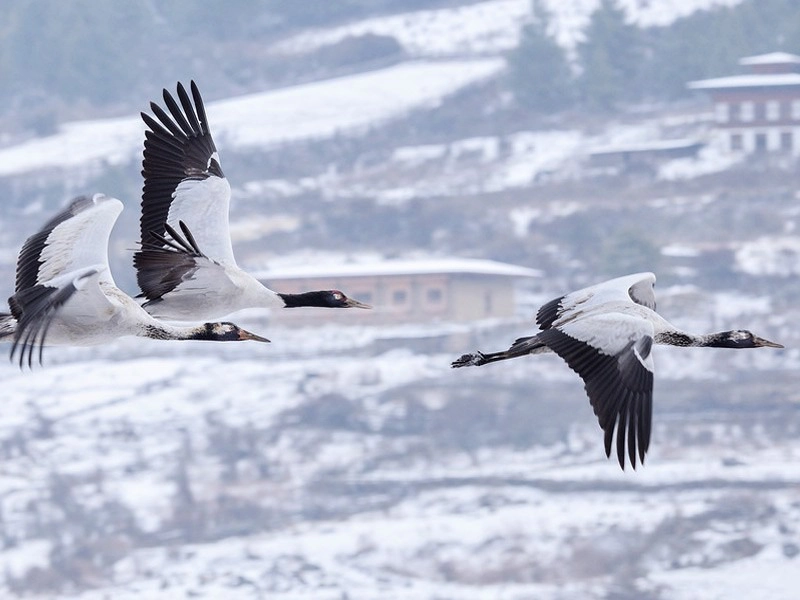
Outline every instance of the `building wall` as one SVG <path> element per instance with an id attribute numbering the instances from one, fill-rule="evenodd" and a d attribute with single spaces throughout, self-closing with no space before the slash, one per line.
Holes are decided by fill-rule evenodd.
<path id="1" fill-rule="evenodd" d="M 335 278 L 289 279 L 263 283 L 278 291 L 292 293 L 322 289 L 339 289 L 349 296 L 372 305 L 374 310 L 359 310 L 313 309 L 309 308 L 273 311 L 272 319 L 284 322 L 329 322 L 363 324 L 444 321 L 469 321 L 486 318 L 506 318 L 514 315 L 515 309 L 513 277 L 460 274 L 410 274 L 408 275 L 366 276 Z"/>
<path id="2" fill-rule="evenodd" d="M 716 136 L 723 149 L 730 152 L 742 152 L 748 154 L 755 154 L 761 152 L 784 152 L 795 156 L 800 155 L 800 127 L 750 127 L 746 128 L 730 128 L 718 130 Z"/>
<path id="3" fill-rule="evenodd" d="M 493 277 L 459 276 L 452 280 L 451 312 L 453 320 L 460 321 L 469 321 L 488 318 L 508 318 L 515 314 L 513 279 L 504 277 Z"/>
<path id="4" fill-rule="evenodd" d="M 736 127 L 749 126 L 758 127 L 791 126 L 800 125 L 800 87 L 788 87 L 784 88 L 765 88 L 722 90 L 710 90 L 715 109 L 716 122 L 719 127 Z"/>
<path id="5" fill-rule="evenodd" d="M 692 157 L 696 156 L 703 144 L 698 143 L 679 147 L 671 148 L 607 151 L 590 154 L 590 162 L 594 167 L 624 169 L 633 167 L 648 166 L 656 166 L 663 162 L 679 158 Z"/>
<path id="6" fill-rule="evenodd" d="M 711 93 L 714 102 L 717 128 L 714 133 L 714 143 L 726 152 L 753 154 L 764 152 L 780 152 L 797 156 L 800 155 L 800 88 L 764 88 L 748 90 L 716 90 Z"/>

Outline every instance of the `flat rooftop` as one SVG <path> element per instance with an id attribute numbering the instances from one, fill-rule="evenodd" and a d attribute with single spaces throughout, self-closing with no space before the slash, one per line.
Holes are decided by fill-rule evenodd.
<path id="1" fill-rule="evenodd" d="M 252 274 L 258 279 L 268 281 L 291 279 L 306 279 L 352 277 L 362 277 L 443 274 L 489 275 L 515 277 L 539 277 L 542 273 L 536 269 L 485 259 L 453 258 L 433 258 L 429 259 L 412 259 L 326 264 L 309 264 L 263 270 Z"/>

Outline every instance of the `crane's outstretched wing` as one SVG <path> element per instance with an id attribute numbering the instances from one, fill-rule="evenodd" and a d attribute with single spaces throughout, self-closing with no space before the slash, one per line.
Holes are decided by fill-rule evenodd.
<path id="1" fill-rule="evenodd" d="M 178 103 L 167 90 L 163 90 L 163 98 L 169 114 L 152 101 L 150 106 L 155 118 L 145 113 L 140 113 L 148 129 L 145 133 L 142 173 L 144 180 L 140 223 L 141 245 L 159 243 L 150 232 L 164 236 L 166 223 L 177 229 L 181 220 L 189 227 L 207 256 L 214 260 L 235 265 L 229 230 L 229 208 L 231 192 L 230 186 L 222 171 L 218 154 L 210 132 L 203 102 L 196 84 L 191 81 L 191 99 L 181 83 L 177 85 Z"/>
<path id="2" fill-rule="evenodd" d="M 108 244 L 111 231 L 123 207 L 118 199 L 95 193 L 92 197 L 86 196 L 77 197 L 61 212 L 52 219 L 39 231 L 28 238 L 21 249 L 17 262 L 15 291 L 18 293 L 67 273 L 90 266 L 101 265 L 99 276 L 102 280 L 114 284 L 108 265 Z"/>
<path id="3" fill-rule="evenodd" d="M 634 302 L 655 311 L 656 303 L 654 291 L 655 277 L 654 273 L 645 272 L 620 277 L 578 290 L 557 298 L 543 305 L 538 311 L 536 317 L 536 323 L 543 330 L 565 323 L 584 315 L 602 304 L 613 302 Z"/>
<path id="4" fill-rule="evenodd" d="M 605 434 L 605 453 L 610 456 L 615 428 L 617 456 L 620 465 L 624 470 L 626 442 L 630 465 L 635 469 L 637 455 L 642 464 L 650 443 L 652 414 L 653 366 L 651 351 L 653 340 L 653 326 L 647 321 L 630 316 L 612 313 L 587 317 L 578 322 L 565 325 L 559 329 L 553 328 L 540 332 L 536 338 L 558 354 L 582 379 L 592 407 Z"/>

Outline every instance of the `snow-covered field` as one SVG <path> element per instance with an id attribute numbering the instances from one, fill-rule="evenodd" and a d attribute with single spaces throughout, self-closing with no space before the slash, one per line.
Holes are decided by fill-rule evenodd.
<path id="1" fill-rule="evenodd" d="M 402 347 L 372 355 L 368 348 L 375 339 L 398 334 L 382 329 L 331 326 L 323 329 L 274 329 L 272 345 L 165 344 L 129 339 L 107 347 L 75 350 L 51 349 L 34 373 L 2 365 L 5 409 L 0 417 L 0 510 L 3 536 L 19 541 L 0 552 L 7 578 L 46 577 L 57 547 L 74 548 L 78 534 L 121 545 L 110 564 L 63 598 L 342 598 L 529 598 L 596 597 L 620 586 L 633 594 L 661 589 L 666 598 L 696 598 L 695 585 L 720 598 L 764 589 L 759 574 L 772 578 L 769 598 L 788 599 L 800 582 L 792 550 L 800 520 L 800 444 L 785 440 L 777 447 L 768 432 L 744 429 L 723 417 L 718 423 L 691 427 L 692 417 L 668 410 L 673 383 L 713 378 L 716 386 L 734 386 L 727 374 L 754 368 L 780 378 L 800 367 L 798 353 L 744 353 L 659 349 L 654 442 L 646 465 L 637 472 L 622 472 L 602 455 L 602 437 L 574 374 L 552 355 L 485 369 L 453 372 L 447 354 L 420 354 Z M 479 444 L 472 449 L 436 445 L 436 428 L 423 434 L 392 429 L 407 418 L 406 387 L 457 389 L 464 383 L 477 389 L 485 381 L 506 385 L 516 381 L 532 391 L 528 403 L 555 402 L 572 414 L 567 436 L 547 445 Z M 172 537 L 180 523 L 178 509 L 199 515 L 227 501 L 248 530 L 193 542 Z M 356 408 L 355 421 L 329 430 L 303 408 L 343 397 Z M 130 512 L 128 531 L 81 533 L 78 523 L 112 507 Z M 762 301 L 732 303 L 722 295 L 731 320 L 757 321 L 767 308 Z M 447 408 L 447 394 L 418 396 L 429 419 Z M 713 439 L 685 444 L 673 436 L 686 425 L 688 432 L 703 431 Z M 227 434 L 229 447 L 243 449 L 231 462 L 219 442 Z M 190 504 L 178 503 L 181 493 L 192 495 Z M 542 423 L 526 423 L 534 432 Z"/>

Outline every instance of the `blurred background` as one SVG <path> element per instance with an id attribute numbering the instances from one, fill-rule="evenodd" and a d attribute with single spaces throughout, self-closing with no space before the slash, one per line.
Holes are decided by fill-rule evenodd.
<path id="1" fill-rule="evenodd" d="M 800 7 L 792 0 L 512 0 L 174 1 L 10 0 L 0 24 L 0 282 L 9 296 L 20 245 L 72 196 L 102 191 L 127 205 L 111 239 L 111 262 L 119 287 L 137 294 L 131 256 L 137 242 L 143 124 L 138 114 L 180 82 L 198 82 L 232 193 L 231 228 L 238 261 L 278 291 L 335 287 L 376 306 L 374 311 L 246 311 L 234 320 L 272 339 L 271 345 L 170 343 L 131 339 L 92 349 L 51 348 L 32 373 L 4 363 L 0 440 L 0 595 L 5 597 L 105 599 L 172 598 L 623 599 L 796 598 L 800 582 L 800 395 L 798 384 L 800 221 Z M 657 348 L 653 440 L 645 465 L 634 473 L 605 458 L 600 430 L 578 378 L 556 356 L 537 356 L 475 369 L 450 370 L 449 362 L 464 352 L 500 350 L 532 330 L 536 307 L 561 294 L 610 277 L 645 270 L 657 272 L 659 311 L 679 327 L 698 332 L 746 328 L 788 347 L 780 351 Z"/>

